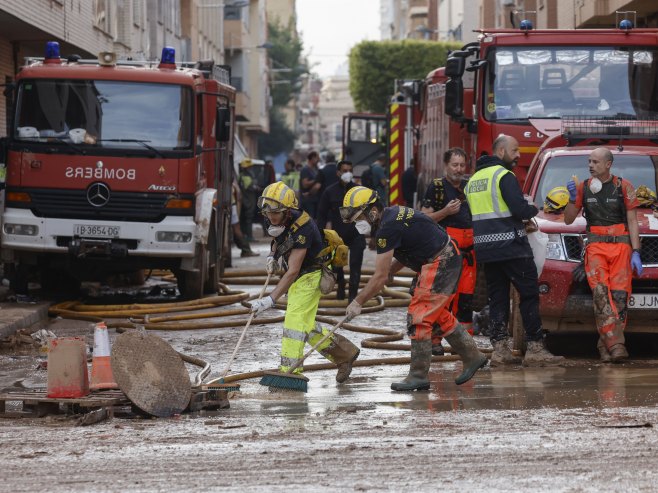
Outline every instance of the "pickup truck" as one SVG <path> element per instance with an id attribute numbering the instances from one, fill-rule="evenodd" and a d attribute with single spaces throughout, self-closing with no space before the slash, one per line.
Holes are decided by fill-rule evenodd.
<path id="1" fill-rule="evenodd" d="M 621 145 L 615 139 L 603 144 L 600 140 L 584 146 L 577 145 L 556 147 L 542 146 L 532 162 L 523 189 L 541 210 L 536 219 L 540 229 L 548 235 L 547 255 L 544 267 L 539 277 L 540 311 L 544 328 L 550 332 L 596 332 L 593 311 L 592 293 L 586 281 L 575 282 L 571 272 L 580 264 L 586 222 L 580 213 L 574 224 L 566 225 L 562 213 L 549 213 L 543 211 L 544 198 L 553 187 L 564 185 L 575 174 L 581 182 L 589 177 L 588 156 L 595 147 L 606 147 L 615 155 L 611 173 L 629 181 L 636 189 L 642 184 L 655 191 L 658 184 L 658 146 L 651 146 L 652 141 L 645 141 L 643 145 Z M 658 332 L 658 326 L 655 322 L 658 318 L 658 220 L 650 207 L 640 207 L 637 211 L 641 241 L 641 256 L 644 269 L 640 278 L 634 277 L 628 317 L 627 332 Z M 522 328 L 513 323 L 515 347 L 520 348 L 522 344 Z"/>

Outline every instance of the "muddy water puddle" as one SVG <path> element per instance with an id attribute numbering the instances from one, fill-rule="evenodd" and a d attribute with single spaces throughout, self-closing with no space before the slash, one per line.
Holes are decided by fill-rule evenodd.
<path id="1" fill-rule="evenodd" d="M 228 414 L 290 417 L 295 420 L 304 415 L 335 413 L 357 413 L 366 412 L 384 416 L 420 410 L 434 412 L 465 410 L 528 410 L 544 408 L 563 409 L 589 408 L 594 409 L 646 406 L 656 406 L 658 402 L 658 380 L 655 367 L 637 365 L 619 366 L 585 365 L 581 367 L 496 370 L 485 369 L 477 374 L 475 378 L 460 387 L 452 382 L 460 365 L 452 364 L 450 368 L 433 369 L 430 375 L 431 389 L 424 392 L 392 392 L 389 385 L 406 375 L 396 367 L 384 375 L 356 375 L 343 385 L 333 383 L 333 372 L 310 373 L 309 392 L 270 392 L 253 381 L 242 383 L 242 393 L 233 396 Z"/>

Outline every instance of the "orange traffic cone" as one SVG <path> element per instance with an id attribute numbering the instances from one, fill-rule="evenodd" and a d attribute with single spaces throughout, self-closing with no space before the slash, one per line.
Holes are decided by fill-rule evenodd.
<path id="1" fill-rule="evenodd" d="M 100 322 L 95 325 L 94 338 L 94 346 L 92 362 L 91 380 L 90 387 L 91 390 L 111 389 L 117 389 L 118 385 L 115 381 L 112 373 L 109 336 L 107 327 L 104 322 Z"/>

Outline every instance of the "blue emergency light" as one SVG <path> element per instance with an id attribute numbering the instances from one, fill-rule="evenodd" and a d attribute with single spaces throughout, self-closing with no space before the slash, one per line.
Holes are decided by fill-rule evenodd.
<path id="1" fill-rule="evenodd" d="M 60 47 L 58 42 L 54 41 L 50 41 L 46 43 L 45 55 L 45 59 L 48 60 L 56 59 L 59 60 L 60 58 Z"/>
<path id="2" fill-rule="evenodd" d="M 164 47 L 162 50 L 161 63 L 164 64 L 175 64 L 175 48 L 171 47 Z"/>
<path id="3" fill-rule="evenodd" d="M 620 21 L 619 25 L 619 29 L 624 30 L 629 30 L 633 28 L 633 22 L 629 19 L 624 19 Z"/>
<path id="4" fill-rule="evenodd" d="M 520 22 L 520 29 L 523 31 L 528 31 L 533 29 L 533 25 L 531 21 L 527 19 L 525 19 Z"/>

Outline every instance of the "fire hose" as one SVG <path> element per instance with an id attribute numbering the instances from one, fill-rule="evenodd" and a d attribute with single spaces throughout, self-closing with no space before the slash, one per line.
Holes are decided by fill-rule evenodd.
<path id="1" fill-rule="evenodd" d="M 242 328 L 246 322 L 244 318 L 228 320 L 192 321 L 250 314 L 248 301 L 256 297 L 245 292 L 232 290 L 224 283 L 219 284 L 219 295 L 188 301 L 161 303 L 109 305 L 90 305 L 77 301 L 68 301 L 54 305 L 48 310 L 51 316 L 94 322 L 105 321 L 108 328 L 113 328 L 119 333 L 134 329 L 173 331 L 198 330 L 224 328 Z M 405 331 L 344 323 L 341 328 L 349 331 L 374 335 L 361 341 L 362 348 L 409 351 L 411 345 L 395 342 L 404 339 Z M 407 307 L 412 295 L 391 286 L 407 286 L 404 281 L 395 280 L 382 290 L 378 296 L 363 305 L 362 313 L 374 313 L 389 307 Z M 336 300 L 335 292 L 322 296 L 317 313 L 316 321 L 334 325 L 338 322 L 330 316 L 344 315 L 348 300 Z M 236 270 L 225 274 L 222 281 L 240 285 L 263 283 L 266 277 L 265 270 Z M 210 372 L 210 364 L 203 360 L 178 352 L 184 362 L 203 368 L 193 379 L 195 386 L 201 385 Z M 410 363 L 410 357 L 390 357 L 355 361 L 354 366 L 402 365 Z M 222 381 L 227 383 L 259 377 L 269 369 L 225 376 Z M 285 316 L 279 315 L 254 319 L 252 325 L 264 325 L 282 322 Z M 315 371 L 336 368 L 334 363 L 305 365 L 305 371 Z M 453 354 L 433 357 L 432 362 L 449 362 L 461 360 L 459 356 Z M 179 313 L 203 310 L 232 305 L 239 303 L 244 307 L 195 313 Z M 277 301 L 275 309 L 286 310 L 286 299 Z M 212 384 L 220 379 L 215 379 L 205 383 Z M 123 318 L 127 320 L 106 320 Z M 492 350 L 480 349 L 486 353 Z M 373 272 L 363 271 L 367 275 Z M 450 348 L 446 348 L 446 352 L 451 352 Z"/>

